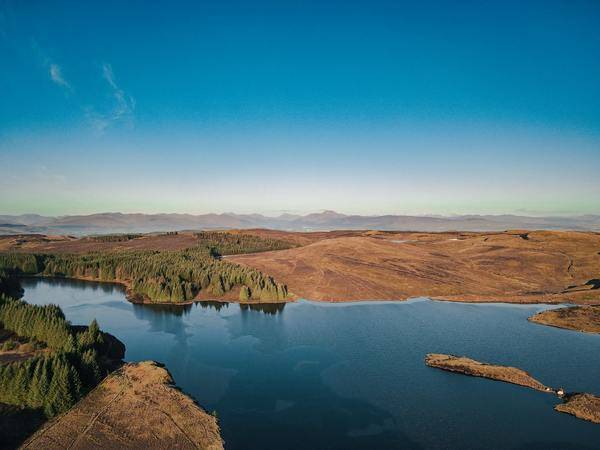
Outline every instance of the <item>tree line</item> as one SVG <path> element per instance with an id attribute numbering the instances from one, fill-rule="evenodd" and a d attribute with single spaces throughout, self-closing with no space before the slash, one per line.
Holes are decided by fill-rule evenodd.
<path id="1" fill-rule="evenodd" d="M 235 288 L 239 288 L 239 299 L 245 301 L 258 301 L 269 302 L 287 299 L 288 293 L 285 284 L 276 283 L 274 279 L 254 269 L 231 263 L 219 258 L 219 254 L 241 248 L 255 248 L 231 242 L 226 244 L 200 246 L 178 251 L 135 251 L 127 250 L 91 253 L 82 255 L 70 254 L 38 254 L 6 253 L 0 254 L 0 269 L 18 275 L 37 275 L 125 282 L 129 285 L 131 294 L 156 302 L 180 302 L 194 299 L 202 290 L 216 297 L 220 297 Z"/>
<path id="2" fill-rule="evenodd" d="M 106 372 L 102 367 L 101 360 L 113 357 L 95 320 L 87 327 L 72 327 L 65 318 L 61 309 L 57 305 L 34 306 L 0 292 L 0 326 L 47 348 L 39 355 L 23 361 L 0 365 L 0 403 L 42 410 L 47 417 L 51 417 L 68 409 L 103 378 Z"/>
<path id="3" fill-rule="evenodd" d="M 238 233 L 212 231 L 206 231 L 195 233 L 199 246 L 206 247 L 212 250 L 214 255 L 218 256 L 260 252 L 287 249 L 295 247 L 295 245 L 287 241 L 256 236 L 248 234 Z"/>
<path id="4" fill-rule="evenodd" d="M 130 233 L 128 234 L 112 234 L 104 235 L 90 236 L 86 239 L 93 241 L 98 242 L 124 242 L 142 237 L 144 234 L 134 233 Z"/>

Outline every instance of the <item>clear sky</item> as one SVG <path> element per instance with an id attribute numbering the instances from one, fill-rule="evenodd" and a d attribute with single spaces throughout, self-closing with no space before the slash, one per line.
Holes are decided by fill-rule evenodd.
<path id="1" fill-rule="evenodd" d="M 0 1 L 0 214 L 37 213 L 54 215 L 108 211 L 137 212 L 215 212 L 302 213 L 326 209 L 363 214 L 451 214 L 458 213 L 579 214 L 600 213 L 600 1 L 530 1 L 261 1 L 160 2 L 134 1 Z"/>

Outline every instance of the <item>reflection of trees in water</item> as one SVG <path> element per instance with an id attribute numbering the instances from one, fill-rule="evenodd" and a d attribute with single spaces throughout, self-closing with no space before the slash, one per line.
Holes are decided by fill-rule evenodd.
<path id="1" fill-rule="evenodd" d="M 282 312 L 285 306 L 285 303 L 262 303 L 252 304 L 246 303 L 248 304 L 240 304 L 240 309 L 244 312 L 249 311 L 247 310 L 263 312 L 265 314 L 274 315 Z"/>
<path id="2" fill-rule="evenodd" d="M 188 336 L 186 322 L 182 318 L 190 314 L 192 305 L 165 305 L 143 304 L 133 304 L 133 311 L 136 318 L 150 323 L 150 331 L 167 333 L 174 336 L 178 344 L 182 346 L 187 346 L 187 340 Z"/>
<path id="3" fill-rule="evenodd" d="M 89 290 L 95 292 L 100 291 L 106 294 L 112 294 L 115 290 L 124 293 L 126 288 L 121 284 L 113 282 L 102 282 L 87 280 L 83 280 L 71 278 L 53 277 L 24 277 L 20 279 L 21 284 L 25 286 L 34 286 L 41 282 L 44 282 L 54 287 L 67 288 L 77 288 Z"/>
<path id="4" fill-rule="evenodd" d="M 192 306 L 191 304 L 181 305 L 155 304 L 148 303 L 142 304 L 138 304 L 134 303 L 134 310 L 136 317 L 143 319 L 148 319 L 148 316 L 174 316 L 179 317 L 190 313 Z"/>
<path id="5" fill-rule="evenodd" d="M 242 312 L 251 311 L 255 311 L 270 315 L 274 315 L 283 311 L 286 303 L 240 303 L 239 306 Z M 212 301 L 201 301 L 197 303 L 203 308 L 208 308 L 216 310 L 217 312 L 224 308 L 228 308 L 231 303 L 216 301 Z"/>
<path id="6" fill-rule="evenodd" d="M 207 301 L 201 301 L 197 303 L 203 308 L 215 309 L 217 312 L 224 308 L 228 308 L 229 307 L 229 303 L 225 302 L 214 301 L 210 300 L 205 300 Z"/>

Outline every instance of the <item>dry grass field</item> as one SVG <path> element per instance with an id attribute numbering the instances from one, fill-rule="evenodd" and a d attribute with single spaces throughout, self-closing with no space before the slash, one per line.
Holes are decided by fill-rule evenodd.
<path id="1" fill-rule="evenodd" d="M 518 231 L 495 233 L 396 233 L 371 231 L 341 235 L 325 235 L 301 247 L 274 252 L 229 257 L 230 261 L 253 267 L 287 284 L 290 291 L 298 297 L 315 300 L 338 301 L 391 299 L 398 300 L 422 296 L 455 301 L 560 302 L 569 301 L 584 304 L 600 303 L 600 289 L 592 281 L 600 277 L 600 234 L 591 232 Z M 279 239 L 285 239 L 285 235 L 278 231 Z"/>
<path id="2" fill-rule="evenodd" d="M 55 449 L 126 448 L 203 449 L 216 450 L 224 448 L 216 419 L 201 409 L 190 399 L 173 386 L 173 381 L 167 371 L 152 361 L 127 364 L 107 377 L 100 385 L 66 413 L 53 419 L 27 441 L 22 448 L 33 449 Z"/>
<path id="3" fill-rule="evenodd" d="M 524 370 L 513 367 L 496 365 L 484 363 L 462 356 L 458 356 L 432 353 L 427 355 L 425 361 L 428 366 L 476 377 L 486 378 L 501 381 L 526 387 L 544 392 L 550 392 L 554 393 L 554 390 L 540 382 Z"/>
<path id="4" fill-rule="evenodd" d="M 591 333 L 600 333 L 600 305 L 594 306 L 577 306 L 554 309 L 540 312 L 529 318 L 530 321 L 545 325 Z"/>

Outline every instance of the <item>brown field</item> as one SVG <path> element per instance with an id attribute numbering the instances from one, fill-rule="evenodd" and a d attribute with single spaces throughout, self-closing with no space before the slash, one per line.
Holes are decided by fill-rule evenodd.
<path id="1" fill-rule="evenodd" d="M 24 235 L 16 235 L 0 236 L 0 251 L 14 251 L 44 253 L 85 253 L 97 251 L 124 250 L 181 250 L 196 245 L 197 239 L 192 232 L 184 232 L 176 234 L 149 234 L 123 242 L 99 242 L 90 237 L 78 238 L 66 236 Z"/>
<path id="2" fill-rule="evenodd" d="M 594 284 L 585 284 L 600 276 L 600 234 L 591 232 L 517 231 L 494 233 L 398 233 L 370 231 L 366 232 L 353 232 L 341 236 L 328 234 L 301 247 L 273 252 L 228 257 L 229 261 L 253 267 L 287 284 L 290 291 L 298 297 L 315 300 L 340 301 L 391 299 L 400 300 L 422 296 L 454 301 L 548 302 L 553 303 L 568 301 L 583 304 L 600 304 L 600 289 Z M 280 239 L 287 239 L 282 232 L 277 232 Z"/>
<path id="3" fill-rule="evenodd" d="M 133 448 L 224 449 L 216 419 L 197 406 L 194 401 L 175 388 L 172 379 L 167 371 L 152 361 L 127 364 L 107 377 L 100 385 L 66 413 L 53 419 L 31 437 L 21 448 L 46 449 Z"/>
<path id="4" fill-rule="evenodd" d="M 486 378 L 505 382 L 527 387 L 541 391 L 554 393 L 554 390 L 538 381 L 525 371 L 514 367 L 495 365 L 480 362 L 463 356 L 461 357 L 452 355 L 438 354 L 427 354 L 425 361 L 428 366 L 476 377 Z"/>
<path id="5" fill-rule="evenodd" d="M 559 404 L 555 406 L 555 410 L 561 412 L 573 415 L 578 418 L 600 424 L 600 398 L 588 393 L 579 393 L 566 396 L 565 403 Z"/>
<path id="6" fill-rule="evenodd" d="M 530 321 L 540 324 L 584 332 L 595 333 L 600 333 L 600 306 L 580 306 L 568 307 L 544 311 L 540 312 L 529 318 Z"/>

